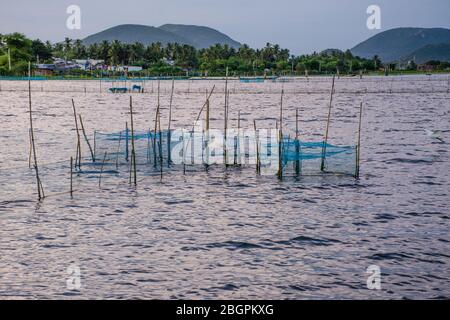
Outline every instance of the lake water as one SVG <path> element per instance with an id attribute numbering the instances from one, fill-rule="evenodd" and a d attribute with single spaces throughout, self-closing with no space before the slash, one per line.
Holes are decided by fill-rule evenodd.
<path id="1" fill-rule="evenodd" d="M 118 133 L 129 119 L 129 94 L 109 94 L 106 88 L 131 84 L 94 81 L 32 81 L 32 97 L 37 156 L 46 198 L 38 202 L 34 172 L 29 166 L 28 82 L 0 80 L 0 298 L 84 299 L 89 298 L 122 299 L 353 299 L 450 298 L 450 238 L 449 233 L 450 169 L 450 100 L 448 75 L 434 76 L 337 78 L 331 119 L 330 142 L 341 145 L 355 145 L 360 101 L 364 102 L 362 129 L 361 177 L 358 181 L 349 176 L 319 175 L 279 180 L 274 176 L 256 176 L 254 168 L 212 166 L 207 173 L 203 168 L 188 167 L 185 175 L 181 170 L 164 168 L 163 180 L 151 166 L 138 169 L 138 187 L 128 185 L 128 171 L 105 172 L 99 189 L 98 171 L 75 173 L 73 199 L 69 193 L 69 158 L 75 156 L 76 138 L 71 99 L 75 102 L 92 143 L 93 130 Z M 279 114 L 280 91 L 284 89 L 284 125 L 286 134 L 292 134 L 295 127 L 295 110 L 299 108 L 301 140 L 321 142 L 325 129 L 331 78 L 321 77 L 284 82 L 245 83 L 230 80 L 230 126 L 236 126 L 237 111 L 241 111 L 242 127 L 252 128 L 254 118 L 261 127 L 274 128 Z M 209 90 L 216 85 L 211 104 L 211 127 L 223 128 L 224 80 L 175 81 L 173 128 L 187 128 L 192 126 Z M 147 130 L 152 127 L 157 103 L 157 81 L 145 81 L 145 94 L 133 94 L 136 129 Z M 162 126 L 167 126 L 171 81 L 161 81 Z M 381 290 L 368 290 L 366 269 L 373 264 L 381 269 Z M 426 130 L 441 130 L 441 141 L 427 135 Z M 83 143 L 83 155 L 89 157 L 87 146 Z"/>

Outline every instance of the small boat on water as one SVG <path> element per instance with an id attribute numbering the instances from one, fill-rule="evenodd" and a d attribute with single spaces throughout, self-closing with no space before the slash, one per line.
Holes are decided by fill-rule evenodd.
<path id="1" fill-rule="evenodd" d="M 131 90 L 126 87 L 115 87 L 109 88 L 109 91 L 112 93 L 122 93 L 135 92 L 142 93 L 144 92 L 142 86 L 138 85 L 133 85 L 133 86 L 131 89 Z"/>
<path id="2" fill-rule="evenodd" d="M 126 93 L 128 92 L 128 88 L 124 87 L 119 88 L 117 87 L 113 88 L 111 88 L 108 90 L 112 93 Z"/>
<path id="3" fill-rule="evenodd" d="M 259 77 L 240 77 L 240 82 L 243 83 L 264 83 L 265 80 L 274 80 L 278 78 L 274 76 L 261 76 Z"/>

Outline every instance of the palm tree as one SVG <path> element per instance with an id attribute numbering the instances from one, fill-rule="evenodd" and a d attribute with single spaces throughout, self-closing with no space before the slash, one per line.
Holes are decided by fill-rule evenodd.
<path id="1" fill-rule="evenodd" d="M 102 41 L 102 42 L 99 47 L 99 53 L 98 57 L 103 60 L 104 60 L 106 64 L 109 64 L 111 59 L 110 50 L 111 50 L 110 43 L 107 41 Z"/>
<path id="2" fill-rule="evenodd" d="M 111 63 L 115 65 L 119 64 L 120 62 L 120 53 L 122 45 L 121 44 L 118 40 L 114 40 L 110 47 L 109 51 L 109 55 L 111 58 Z"/>

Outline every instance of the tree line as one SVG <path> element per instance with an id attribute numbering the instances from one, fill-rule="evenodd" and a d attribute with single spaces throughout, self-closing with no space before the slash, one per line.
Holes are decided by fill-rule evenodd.
<path id="1" fill-rule="evenodd" d="M 267 43 L 265 47 L 258 49 L 254 49 L 244 44 L 238 49 L 225 45 L 218 44 L 205 49 L 197 49 L 192 46 L 174 43 L 164 45 L 160 43 L 154 43 L 147 45 L 140 43 L 128 44 L 117 41 L 110 42 L 106 41 L 96 44 L 86 45 L 80 40 L 74 40 L 67 38 L 62 42 L 55 43 L 45 42 L 38 39 L 32 40 L 19 33 L 0 35 L 0 75 L 22 75 L 27 73 L 29 60 L 34 64 L 41 63 L 51 63 L 54 57 L 62 58 L 66 60 L 81 59 L 90 59 L 103 60 L 107 66 L 124 65 L 141 66 L 150 75 L 185 75 L 188 71 L 190 75 L 197 74 L 213 76 L 223 76 L 228 68 L 230 75 L 272 75 L 303 74 L 321 74 L 340 73 L 344 74 L 366 72 L 378 70 L 384 65 L 376 55 L 373 59 L 365 59 L 355 56 L 349 51 L 330 50 L 319 53 L 297 56 L 291 55 L 289 49 L 283 49 L 279 45 Z M 11 60 L 11 69 L 8 68 Z"/>

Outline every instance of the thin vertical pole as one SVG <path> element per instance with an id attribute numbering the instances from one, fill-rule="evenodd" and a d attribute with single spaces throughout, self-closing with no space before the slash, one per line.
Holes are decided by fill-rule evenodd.
<path id="1" fill-rule="evenodd" d="M 160 104 L 160 79 L 158 76 L 157 103 L 157 107 L 155 117 L 155 126 L 153 142 L 154 156 L 154 165 L 156 168 L 157 164 L 157 157 L 156 148 L 157 140 L 156 142 L 157 137 L 158 125 L 158 120 Z"/>
<path id="2" fill-rule="evenodd" d="M 335 76 L 333 76 L 332 83 L 332 87 L 330 95 L 330 99 L 328 115 L 327 120 L 326 129 L 323 144 L 322 150 L 321 169 L 322 173 L 325 169 L 326 148 L 328 142 L 329 132 L 329 128 L 331 116 L 331 112 L 333 99 L 335 84 Z"/>
<path id="3" fill-rule="evenodd" d="M 73 197 L 73 157 L 71 157 L 70 160 L 70 195 L 72 199 Z"/>
<path id="4" fill-rule="evenodd" d="M 283 130 L 282 132 L 283 124 L 283 106 L 284 90 L 282 90 L 281 96 L 280 107 L 279 132 L 278 151 L 278 165 L 279 163 L 278 170 L 278 178 L 281 180 L 283 177 L 282 167 L 283 161 L 282 156 L 283 158 L 282 148 Z"/>
<path id="5" fill-rule="evenodd" d="M 254 125 L 255 136 L 256 150 L 256 173 L 259 174 L 260 174 L 260 160 L 259 143 L 259 137 L 256 124 L 256 120 L 253 121 Z"/>
<path id="6" fill-rule="evenodd" d="M 161 120 L 161 116 L 160 109 L 158 106 L 158 122 L 159 140 L 159 151 L 160 169 L 160 177 L 162 181 L 163 175 L 163 152 L 162 139 Z"/>
<path id="7" fill-rule="evenodd" d="M 36 152 L 34 134 L 33 119 L 32 114 L 32 110 L 31 89 L 31 62 L 29 62 L 28 71 L 29 80 L 28 78 L 29 103 L 29 112 L 30 126 L 30 130 L 32 145 L 34 162 L 34 166 L 36 175 L 36 179 L 38 195 L 38 199 L 39 201 L 45 197 L 43 190 L 41 181 L 40 181 L 38 165 Z"/>
<path id="8" fill-rule="evenodd" d="M 183 175 L 186 175 L 186 170 L 185 155 L 187 150 L 185 142 L 185 133 L 183 129 L 183 137 L 182 141 L 183 145 Z"/>
<path id="9" fill-rule="evenodd" d="M 95 130 L 94 129 L 93 145 L 93 159 L 95 163 L 96 155 L 97 139 L 96 140 L 97 131 Z"/>
<path id="10" fill-rule="evenodd" d="M 296 133 L 295 144 L 296 156 L 295 169 L 296 175 L 299 175 L 300 173 L 300 149 L 299 132 L 298 113 L 298 107 L 296 110 Z"/>
<path id="11" fill-rule="evenodd" d="M 169 114 L 167 138 L 168 152 L 168 164 L 170 167 L 171 161 L 171 131 L 172 113 L 172 109 L 174 90 L 174 77 L 172 77 L 172 84 L 170 100 L 169 109 Z"/>
<path id="12" fill-rule="evenodd" d="M 80 123 L 83 135 L 90 151 L 92 160 L 95 164 L 95 155 L 88 138 L 85 131 L 84 125 L 83 123 L 81 114 L 77 115 L 79 116 Z"/>
<path id="13" fill-rule="evenodd" d="M 358 134 L 358 138 L 356 154 L 356 164 L 355 177 L 357 180 L 360 176 L 360 160 L 361 140 L 361 136 L 362 118 L 363 104 L 361 101 L 360 108 L 359 123 Z"/>
<path id="14" fill-rule="evenodd" d="M 72 104 L 74 116 L 76 132 L 77 134 L 77 151 L 75 161 L 75 167 L 78 165 L 79 168 L 81 168 L 81 142 L 78 124 L 78 122 L 75 104 L 73 98 L 72 100 Z"/>
<path id="15" fill-rule="evenodd" d="M 125 155 L 127 163 L 129 160 L 129 135 L 128 122 L 126 122 L 125 132 L 126 138 L 126 153 Z"/>
<path id="16" fill-rule="evenodd" d="M 241 146 L 240 140 L 241 122 L 241 118 L 240 109 L 238 112 L 238 121 L 237 125 L 238 129 L 237 138 L 237 150 L 238 154 L 237 158 L 237 162 L 236 164 L 240 166 L 241 164 L 241 152 L 240 154 Z"/>
<path id="17" fill-rule="evenodd" d="M 135 147 L 134 128 L 133 110 L 132 97 L 131 95 L 130 98 L 130 106 L 131 134 L 132 154 L 132 158 L 131 156 L 133 169 L 134 177 L 134 184 L 136 187 L 137 183 L 137 177 L 136 158 Z M 130 181 L 131 183 L 131 178 Z"/>
<path id="18" fill-rule="evenodd" d="M 207 172 L 209 166 L 209 162 L 210 158 L 209 159 L 210 148 L 209 150 L 210 137 L 209 133 L 210 127 L 210 103 L 208 98 L 207 96 L 206 107 L 206 118 L 205 122 L 206 122 L 205 126 L 206 134 L 206 159 L 205 168 Z"/>
<path id="19" fill-rule="evenodd" d="M 33 149 L 31 135 L 31 130 L 29 130 L 29 162 L 28 160 L 29 164 L 29 168 L 31 169 L 32 153 Z"/>
<path id="20" fill-rule="evenodd" d="M 228 112 L 228 67 L 226 67 L 226 73 L 225 92 L 224 90 L 225 95 L 224 110 L 224 141 L 223 150 L 224 162 L 226 168 L 227 166 L 227 126 L 228 118 L 227 120 Z"/>

